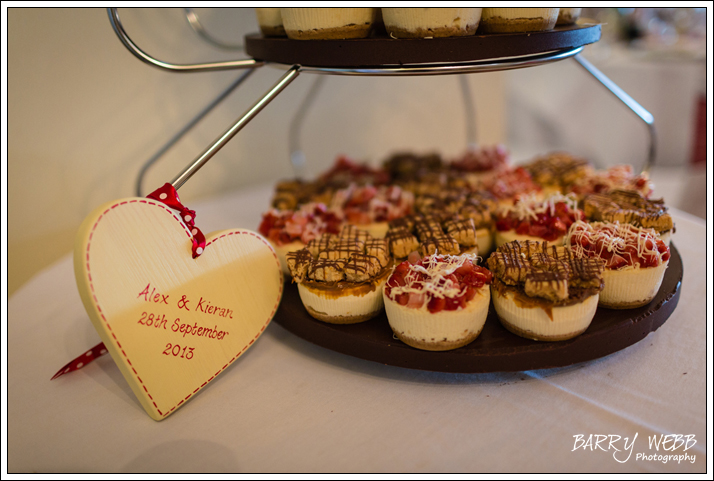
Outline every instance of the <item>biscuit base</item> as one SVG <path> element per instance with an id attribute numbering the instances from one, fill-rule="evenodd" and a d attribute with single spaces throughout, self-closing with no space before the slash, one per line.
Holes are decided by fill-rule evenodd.
<path id="1" fill-rule="evenodd" d="M 381 308 L 373 312 L 369 313 L 351 316 L 333 316 L 316 310 L 309 306 L 305 305 L 306 309 L 311 316 L 323 322 L 334 324 L 354 324 L 366 321 L 374 317 L 380 313 L 382 309 Z"/>
<path id="2" fill-rule="evenodd" d="M 584 328 L 584 329 L 565 334 L 550 336 L 541 335 L 528 330 L 525 330 L 515 326 L 499 316 L 497 316 L 502 325 L 510 332 L 524 338 L 539 341 L 544 341 L 548 342 L 568 340 L 578 336 L 586 331 L 589 325 Z"/>
<path id="3" fill-rule="evenodd" d="M 477 29 L 479 24 L 475 23 L 476 24 L 468 25 L 464 28 L 448 26 L 433 28 L 420 28 L 408 29 L 389 25 L 388 30 L 391 36 L 398 38 L 426 38 L 430 37 L 437 38 L 475 35 Z"/>
<path id="4" fill-rule="evenodd" d="M 482 330 L 482 328 L 477 331 L 468 333 L 464 338 L 450 341 L 444 340 L 439 341 L 435 340 L 429 340 L 409 337 L 402 334 L 393 329 L 394 334 L 404 343 L 412 347 L 423 350 L 434 351 L 443 351 L 456 349 L 467 345 L 474 341 L 480 334 Z"/>
<path id="5" fill-rule="evenodd" d="M 261 32 L 264 36 L 275 37 L 285 37 L 286 33 L 285 29 L 283 25 L 271 26 L 264 25 L 260 25 Z"/>
<path id="6" fill-rule="evenodd" d="M 304 30 L 296 30 L 286 29 L 286 34 L 290 39 L 301 40 L 334 40 L 345 39 L 364 38 L 368 37 L 371 27 L 371 23 L 353 24 L 341 27 L 324 28 Z"/>
<path id="7" fill-rule="evenodd" d="M 644 306 L 648 304 L 653 300 L 655 296 L 646 299 L 638 301 L 633 301 L 617 303 L 608 303 L 601 300 L 599 303 L 599 307 L 602 307 L 610 309 L 620 309 L 620 310 L 637 308 Z"/>
<path id="8" fill-rule="evenodd" d="M 527 18 L 509 19 L 501 17 L 490 17 L 487 19 L 482 17 L 481 24 L 481 32 L 486 33 L 511 33 L 528 32 L 552 30 L 555 26 L 558 17 L 553 19 L 549 18 Z"/>

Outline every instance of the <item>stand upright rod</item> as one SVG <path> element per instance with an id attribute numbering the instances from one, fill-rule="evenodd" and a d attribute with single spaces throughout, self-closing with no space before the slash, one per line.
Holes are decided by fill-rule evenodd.
<path id="1" fill-rule="evenodd" d="M 149 168 L 160 158 L 209 113 L 218 105 L 246 79 L 256 70 L 250 69 L 245 71 L 216 98 L 192 119 L 151 157 L 145 162 L 141 169 L 136 182 L 136 195 L 143 198 L 142 187 L 144 178 Z"/>
<path id="2" fill-rule="evenodd" d="M 639 117 L 648 127 L 650 142 L 648 156 L 644 166 L 642 172 L 648 173 L 655 163 L 656 153 L 656 131 L 654 125 L 654 118 L 652 114 L 644 108 L 623 90 L 588 61 L 580 55 L 575 55 L 573 58 L 589 73 Z"/>
<path id="3" fill-rule="evenodd" d="M 468 82 L 468 77 L 464 75 L 459 76 L 465 112 L 465 121 L 467 144 L 468 149 L 472 149 L 478 147 L 476 129 L 475 108 L 470 86 Z"/>
<path id="4" fill-rule="evenodd" d="M 172 186 L 177 190 L 229 141 L 266 106 L 299 75 L 300 69 L 300 65 L 294 65 L 287 71 L 273 87 L 248 110 L 222 135 L 214 141 L 208 149 L 197 158 L 180 174 L 171 182 Z"/>
<path id="5" fill-rule="evenodd" d="M 290 159 L 295 177 L 300 178 L 304 173 L 304 167 L 306 162 L 306 158 L 301 146 L 300 137 L 304 120 L 310 108 L 313 104 L 326 78 L 325 76 L 317 76 L 298 109 L 290 124 L 288 141 L 290 153 Z"/>

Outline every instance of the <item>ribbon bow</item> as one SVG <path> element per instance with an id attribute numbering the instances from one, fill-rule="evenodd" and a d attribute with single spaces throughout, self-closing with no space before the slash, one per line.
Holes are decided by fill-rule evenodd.
<path id="1" fill-rule="evenodd" d="M 199 228 L 195 226 L 195 222 L 196 212 L 184 206 L 180 200 L 177 191 L 170 183 L 167 183 L 147 196 L 149 198 L 163 203 L 172 209 L 179 211 L 180 219 L 187 225 L 191 231 L 192 237 L 192 252 L 193 258 L 200 256 L 204 251 L 206 244 L 206 240 L 204 235 Z"/>

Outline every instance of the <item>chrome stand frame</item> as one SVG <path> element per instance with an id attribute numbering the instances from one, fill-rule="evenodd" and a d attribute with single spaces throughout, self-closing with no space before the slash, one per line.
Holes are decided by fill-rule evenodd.
<path id="1" fill-rule="evenodd" d="M 300 140 L 303 123 L 306 116 L 313 104 L 324 84 L 326 77 L 322 76 L 317 76 L 302 102 L 298 108 L 290 124 L 288 141 L 290 160 L 295 176 L 299 179 L 304 173 L 304 169 L 306 162 L 306 157 L 302 149 Z"/>
<path id="2" fill-rule="evenodd" d="M 155 163 L 190 130 L 219 104 L 256 70 L 250 69 L 244 72 L 207 106 L 192 119 L 166 143 L 151 157 L 142 165 L 136 183 L 136 196 L 143 197 L 142 189 L 144 178 L 150 167 Z"/>
<path id="3" fill-rule="evenodd" d="M 653 115 L 645 109 L 629 95 L 583 57 L 577 54 L 573 59 L 614 95 L 643 121 L 647 125 L 650 139 L 648 154 L 642 172 L 648 173 L 655 164 L 656 150 L 656 133 Z"/>
<path id="4" fill-rule="evenodd" d="M 571 57 L 640 118 L 649 127 L 650 145 L 643 172 L 648 172 L 655 163 L 656 149 L 656 135 L 653 116 L 619 87 L 580 55 L 584 47 L 571 48 L 534 55 L 466 62 L 414 65 L 364 67 L 319 67 L 270 63 L 250 59 L 192 64 L 176 64 L 158 60 L 141 50 L 128 36 L 119 18 L 117 8 L 108 8 L 110 23 L 123 45 L 140 60 L 152 66 L 173 72 L 196 72 L 241 69 L 253 69 L 266 65 L 286 70 L 285 74 L 229 128 L 171 182 L 174 188 L 178 189 L 302 72 L 326 75 L 390 76 L 446 75 L 498 71 L 532 67 L 566 59 Z M 304 154 L 300 157 L 299 135 L 302 121 L 313 102 L 321 85 L 316 80 L 291 123 L 290 134 L 291 161 L 296 172 L 304 167 Z M 472 109 L 467 109 L 466 117 L 468 142 L 475 145 L 475 117 Z M 469 87 L 466 79 L 461 79 L 461 86 L 466 105 L 472 104 Z M 189 129 L 185 129 L 173 138 L 179 138 Z"/>

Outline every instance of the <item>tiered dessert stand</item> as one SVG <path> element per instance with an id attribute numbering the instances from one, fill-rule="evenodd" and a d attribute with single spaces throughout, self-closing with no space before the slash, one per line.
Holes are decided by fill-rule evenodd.
<path id="1" fill-rule="evenodd" d="M 171 72 L 199 72 L 240 69 L 247 70 L 146 164 L 142 174 L 164 151 L 259 67 L 268 66 L 284 70 L 284 75 L 233 124 L 171 182 L 177 190 L 301 73 L 329 75 L 376 76 L 405 76 L 479 73 L 533 67 L 572 58 L 644 122 L 650 134 L 649 148 L 642 171 L 647 171 L 655 164 L 655 140 L 654 117 L 581 55 L 585 45 L 597 42 L 601 34 L 601 25 L 580 22 L 576 25 L 557 28 L 551 31 L 519 34 L 497 34 L 427 39 L 394 39 L 387 37 L 347 40 L 300 41 L 252 34 L 245 37 L 245 52 L 253 58 L 240 60 L 191 64 L 173 64 L 156 59 L 139 48 L 126 33 L 116 8 L 108 9 L 110 22 L 119 38 L 128 50 L 143 62 Z M 446 372 L 483 372 L 516 371 L 566 366 L 603 357 L 638 342 L 665 322 L 676 306 L 679 296 L 683 270 L 679 252 L 672 245 L 669 265 L 659 292 L 651 303 L 641 308 L 624 310 L 598 309 L 590 327 L 585 333 L 569 341 L 543 343 L 520 338 L 505 330 L 498 321 L 492 305 L 480 338 L 467 346 L 453 351 L 431 352 L 413 349 L 394 338 L 384 313 L 369 321 L 352 325 L 333 325 L 314 320 L 304 309 L 294 285 L 286 285 L 284 296 L 274 320 L 293 333 L 323 347 L 361 358 L 396 366 Z M 300 122 L 320 86 L 316 83 L 301 106 L 291 129 L 291 146 L 296 146 Z M 296 174 L 302 163 L 298 154 L 291 157 Z M 196 30 L 196 15 L 189 19 Z M 141 175 L 137 187 L 140 196 Z"/>

